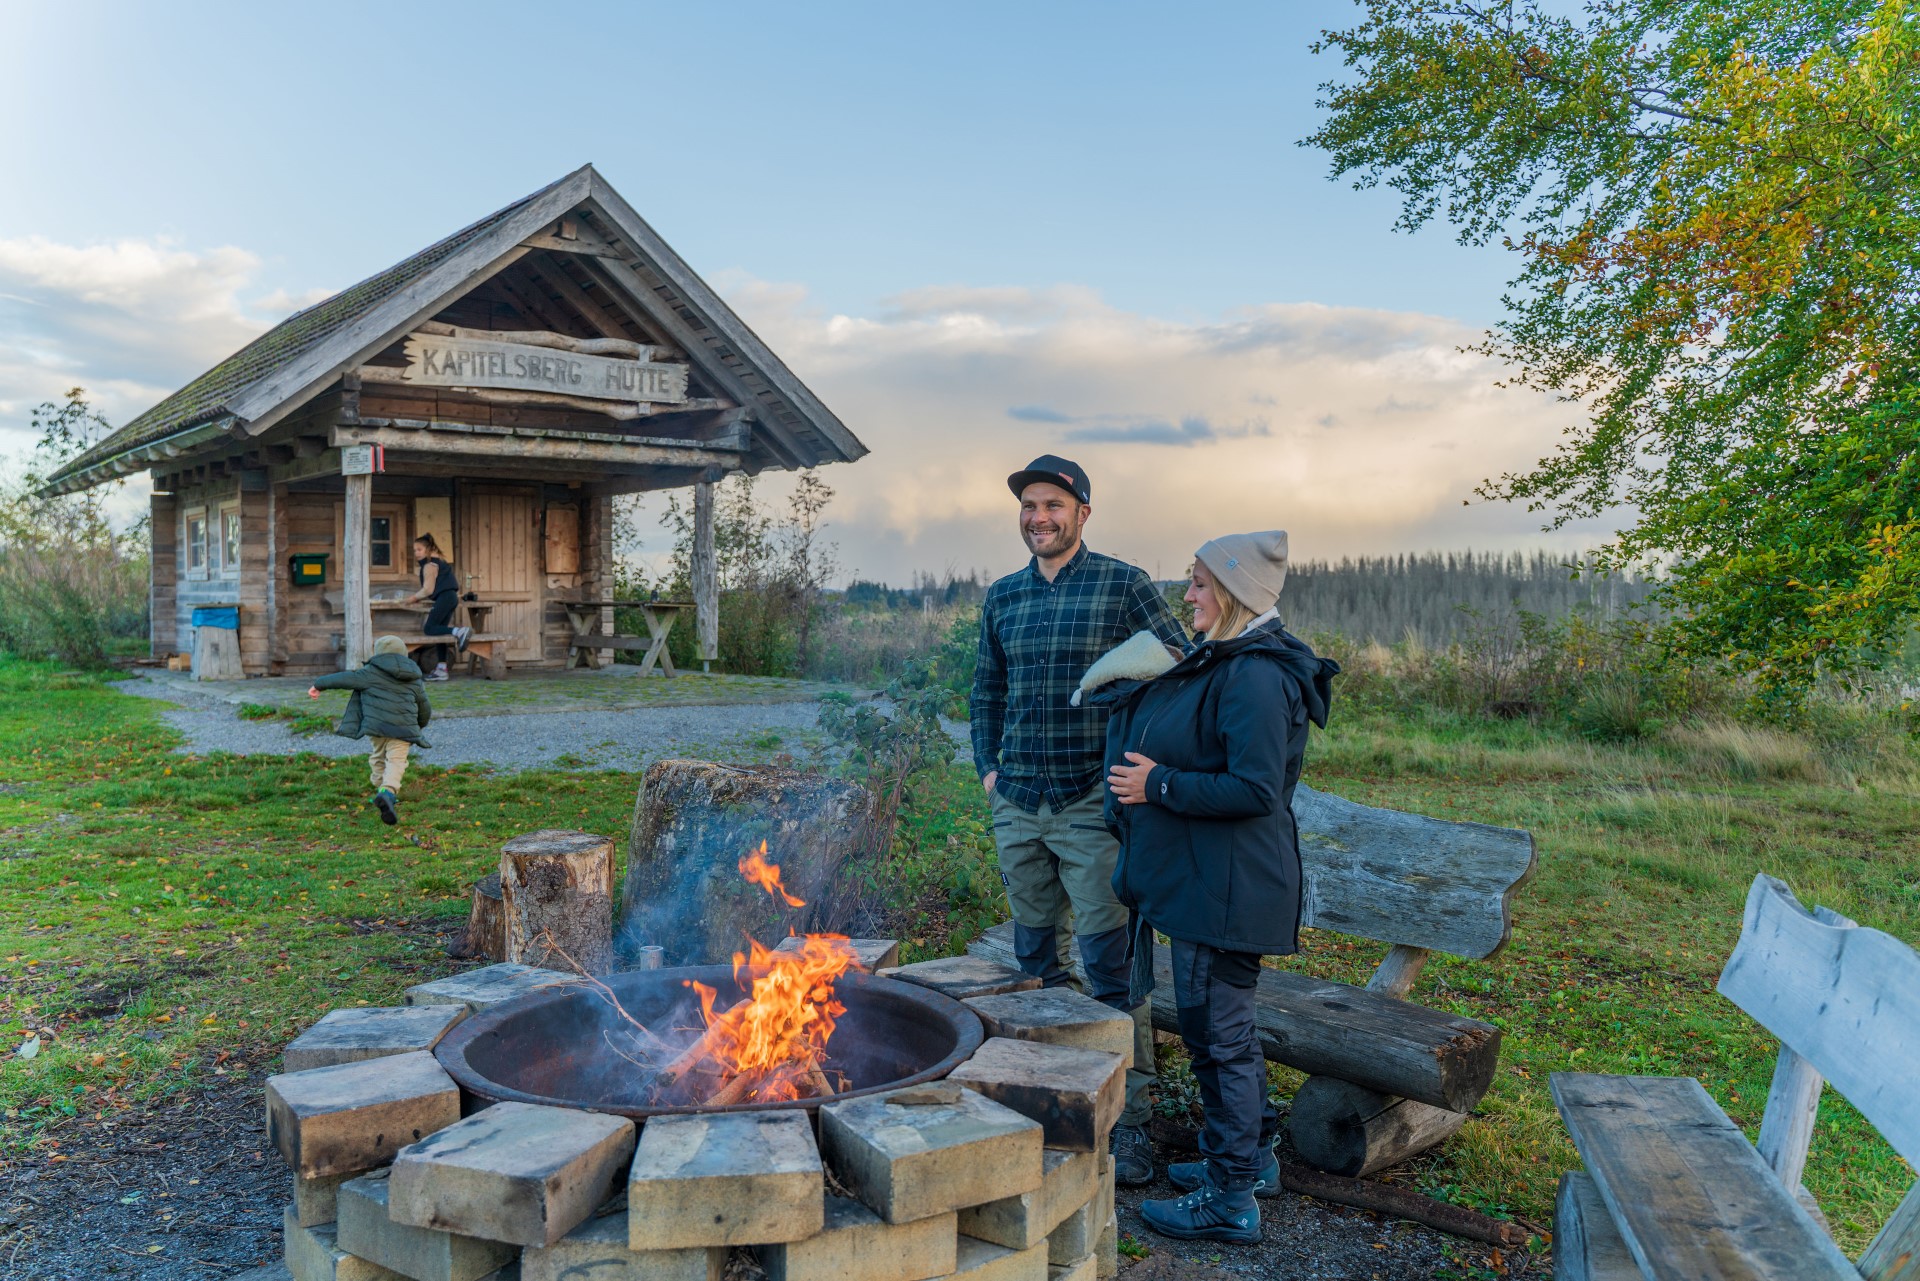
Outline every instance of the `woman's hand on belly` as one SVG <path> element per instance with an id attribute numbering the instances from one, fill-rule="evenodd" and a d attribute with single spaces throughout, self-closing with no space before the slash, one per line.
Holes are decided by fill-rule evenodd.
<path id="1" fill-rule="evenodd" d="M 1137 752 L 1126 752 L 1125 757 L 1132 764 L 1112 766 L 1107 779 L 1107 784 L 1119 802 L 1124 805 L 1144 804 L 1148 799 L 1146 793 L 1148 776 L 1156 766 L 1156 762 Z"/>

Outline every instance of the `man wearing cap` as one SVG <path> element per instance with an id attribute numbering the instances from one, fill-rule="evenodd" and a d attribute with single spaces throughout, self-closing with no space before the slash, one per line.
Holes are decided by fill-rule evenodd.
<path id="1" fill-rule="evenodd" d="M 992 803 L 995 841 L 1015 924 L 1015 951 L 1021 969 L 1053 987 L 1071 982 L 1062 962 L 1069 911 L 1092 996 L 1135 1017 L 1135 1062 L 1127 1074 L 1127 1103 L 1111 1140 L 1117 1182 L 1136 1186 L 1152 1180 L 1151 1147 L 1146 1134 L 1155 1061 L 1146 1006 L 1129 1002 L 1128 915 L 1111 888 L 1118 848 L 1104 821 L 1102 781 L 1107 712 L 1073 704 L 1080 677 L 1102 654 L 1143 630 L 1182 652 L 1185 633 L 1145 571 L 1086 548 L 1081 532 L 1091 513 L 1090 481 L 1078 463 L 1047 454 L 1007 479 L 1020 504 L 1019 528 L 1032 557 L 1028 566 L 993 583 L 983 604 L 977 666 L 970 706 L 975 763 Z"/>

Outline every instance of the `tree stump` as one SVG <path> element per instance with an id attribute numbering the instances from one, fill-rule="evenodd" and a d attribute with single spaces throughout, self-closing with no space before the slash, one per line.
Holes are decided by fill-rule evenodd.
<path id="1" fill-rule="evenodd" d="M 666 760 L 648 767 L 636 796 L 617 944 L 623 957 L 650 943 L 664 947 L 667 965 L 723 962 L 753 938 L 771 949 L 793 932 L 861 933 L 864 903 L 858 878 L 847 874 L 849 861 L 872 854 L 878 839 L 871 795 L 856 783 L 770 766 L 734 766 L 700 761 Z M 786 890 L 806 903 L 796 909 L 744 879 L 737 865 L 765 840 L 769 862 L 779 865 Z"/>
<path id="2" fill-rule="evenodd" d="M 583 832 L 549 829 L 518 836 L 502 847 L 500 870 L 506 961 L 565 971 L 577 967 L 588 974 L 603 974 L 612 970 L 613 957 L 611 943 L 614 846 L 611 839 Z"/>
<path id="3" fill-rule="evenodd" d="M 1338 1174 L 1359 1179 L 1440 1143 L 1461 1128 L 1470 1114 L 1437 1108 L 1424 1103 L 1377 1092 L 1331 1077 L 1310 1076 L 1294 1095 L 1289 1116 L 1289 1133 L 1296 1151 L 1313 1166 Z"/>
<path id="4" fill-rule="evenodd" d="M 458 959 L 483 958 L 495 962 L 506 961 L 505 921 L 500 874 L 496 871 L 471 886 L 470 916 L 465 928 L 448 949 L 450 955 Z"/>

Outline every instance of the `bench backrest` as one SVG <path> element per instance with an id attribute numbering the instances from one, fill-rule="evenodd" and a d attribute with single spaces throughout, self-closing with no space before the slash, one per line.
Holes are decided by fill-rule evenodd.
<path id="1" fill-rule="evenodd" d="M 1472 960 L 1498 953 L 1511 936 L 1511 896 L 1534 868 L 1536 855 L 1532 836 L 1523 830 L 1444 820 L 1362 805 L 1302 785 L 1298 786 L 1292 807 L 1298 824 L 1304 879 L 1302 924 L 1415 949 L 1440 951 Z"/>
<path id="2" fill-rule="evenodd" d="M 1784 1047 L 1816 1073 L 1812 1103 L 1817 1104 L 1819 1077 L 1831 1082 L 1907 1162 L 1920 1167 L 1920 1089 L 1916 1089 L 1916 1065 L 1920 1065 L 1920 954 L 1893 936 L 1865 927 L 1826 909 L 1806 910 L 1783 881 L 1760 874 L 1750 887 L 1740 939 L 1719 980 L 1719 991 L 1781 1040 Z M 1802 1124 L 1810 1137 L 1810 1114 L 1803 1124 L 1793 1108 L 1777 1112 L 1771 1095 L 1760 1147 L 1770 1147 L 1769 1128 Z"/>

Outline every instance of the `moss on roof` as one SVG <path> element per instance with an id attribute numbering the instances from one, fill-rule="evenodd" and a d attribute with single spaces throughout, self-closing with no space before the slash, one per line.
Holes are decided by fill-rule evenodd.
<path id="1" fill-rule="evenodd" d="M 50 478 L 57 480 L 184 429 L 226 416 L 228 403 L 238 393 L 291 362 L 318 343 L 355 321 L 509 216 L 568 179 L 562 178 L 440 241 L 396 265 L 291 316 L 128 423 Z"/>

